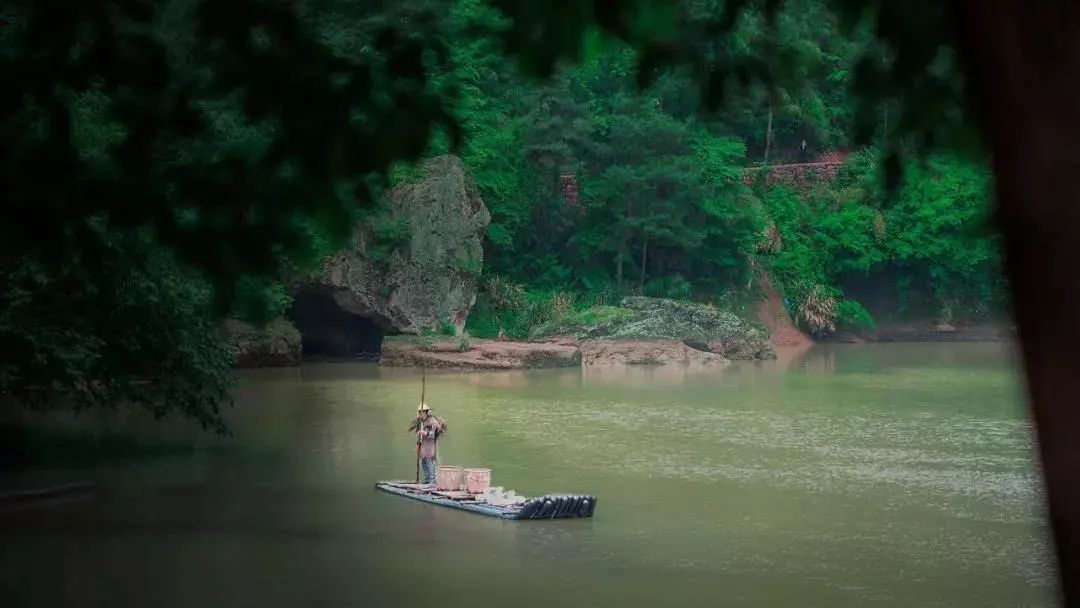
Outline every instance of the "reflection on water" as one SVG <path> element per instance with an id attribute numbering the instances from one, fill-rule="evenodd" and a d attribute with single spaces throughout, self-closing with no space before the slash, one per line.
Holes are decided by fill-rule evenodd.
<path id="1" fill-rule="evenodd" d="M 197 438 L 204 450 L 104 466 L 91 473 L 102 487 L 93 497 L 4 513 L 0 584 L 17 605 L 314 605 L 398 606 L 430 601 L 451 607 L 511 602 L 516 605 L 957 606 L 1051 605 L 1053 579 L 1029 430 L 1009 354 L 1003 346 L 982 344 L 829 346 L 783 355 L 778 361 L 703 368 L 603 368 L 475 373 L 428 372 L 427 400 L 451 425 L 439 454 L 444 463 L 492 466 L 496 483 L 524 493 L 587 492 L 600 496 L 596 518 L 578 521 L 504 522 L 407 501 L 371 490 L 375 480 L 413 476 L 415 449 L 404 429 L 419 398 L 419 371 L 346 364 L 248 372 L 230 417 L 234 438 Z"/>

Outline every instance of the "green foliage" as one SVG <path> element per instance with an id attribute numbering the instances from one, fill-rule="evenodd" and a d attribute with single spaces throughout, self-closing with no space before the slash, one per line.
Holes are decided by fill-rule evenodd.
<path id="1" fill-rule="evenodd" d="M 622 307 L 598 305 L 572 311 L 561 320 L 564 325 L 570 327 L 584 327 L 604 325 L 618 325 L 634 316 L 632 311 Z"/>
<path id="2" fill-rule="evenodd" d="M 844 299 L 837 304 L 836 311 L 836 321 L 838 329 L 852 331 L 857 331 L 864 330 L 872 332 L 876 330 L 876 324 L 872 315 L 860 304 L 854 300 Z"/>
<path id="3" fill-rule="evenodd" d="M 693 286 L 679 274 L 675 274 L 670 276 L 654 279 L 645 284 L 644 295 L 656 297 L 675 299 L 690 299 L 693 291 Z"/>
<path id="4" fill-rule="evenodd" d="M 245 276 L 238 281 L 235 292 L 231 316 L 258 324 L 263 324 L 274 318 L 284 316 L 292 304 L 293 299 L 281 280 L 272 280 L 251 276 Z"/>
<path id="5" fill-rule="evenodd" d="M 475 306 L 468 319 L 468 327 L 472 335 L 485 338 L 494 338 L 501 334 L 507 338 L 524 339 L 532 337 L 540 327 L 561 320 L 567 315 L 585 308 L 589 305 L 574 294 L 561 291 L 527 291 L 523 285 L 512 282 L 495 275 L 483 284 Z"/>
<path id="6" fill-rule="evenodd" d="M 455 324 L 449 321 L 443 321 L 439 329 L 439 333 L 444 336 L 452 337 L 457 335 L 457 328 Z"/>
<path id="7" fill-rule="evenodd" d="M 865 3 L 848 0 L 798 0 L 757 2 L 702 0 L 674 3 L 656 0 L 588 1 L 547 9 L 545 4 L 515 0 L 492 0 L 514 23 L 506 35 L 508 45 L 529 71 L 549 75 L 561 59 L 587 59 L 595 45 L 586 44 L 600 33 L 626 43 L 639 52 L 633 70 L 639 83 L 653 83 L 672 71 L 692 74 L 695 97 L 708 109 L 725 102 L 732 114 L 763 105 L 794 120 L 793 135 L 812 134 L 828 145 L 842 144 L 841 138 L 862 146 L 884 138 L 890 184 L 898 183 L 902 167 L 899 156 L 902 142 L 914 142 L 917 150 L 945 146 L 966 153 L 980 154 L 975 119 L 965 108 L 966 85 L 955 50 L 957 32 L 955 11 L 946 3 L 921 0 L 903 4 L 874 0 Z M 661 14 L 665 17 L 642 23 L 640 15 Z"/>
<path id="8" fill-rule="evenodd" d="M 634 57 L 624 48 L 612 47 L 601 50 L 581 67 L 564 71 L 548 84 L 525 86 L 501 65 L 491 68 L 509 83 L 503 87 L 490 86 L 491 71 L 463 73 L 461 80 L 490 100 L 482 105 L 484 120 L 467 121 L 473 141 L 497 142 L 498 149 L 465 157 L 492 213 L 485 263 L 489 272 L 525 281 L 534 289 L 590 292 L 602 299 L 642 290 L 651 278 L 663 278 L 675 265 L 695 268 L 686 281 L 719 292 L 745 276 L 746 255 L 752 250 L 756 221 L 740 210 L 741 169 L 745 147 L 741 140 L 720 134 L 721 126 L 700 124 L 687 115 L 676 116 L 663 100 L 690 86 L 684 78 L 642 95 L 638 92 L 631 67 Z M 567 179 L 577 188 L 568 197 L 564 187 Z"/>
<path id="9" fill-rule="evenodd" d="M 5 212 L 3 241 L 13 250 L 35 254 L 49 261 L 71 256 L 88 217 L 108 216 L 120 226 L 154 226 L 160 242 L 211 278 L 218 302 L 228 305 L 233 284 L 241 275 L 273 276 L 283 257 L 306 260 L 316 254 L 296 224 L 312 221 L 339 247 L 349 236 L 356 209 L 370 204 L 376 196 L 365 176 L 385 176 L 395 161 L 415 159 L 427 149 L 430 136 L 440 127 L 457 138 L 458 122 L 447 112 L 431 75 L 445 68 L 448 51 L 439 30 L 445 2 L 411 3 L 386 9 L 365 3 L 307 6 L 240 0 L 223 4 L 176 0 L 145 6 L 110 0 L 89 0 L 70 12 L 49 4 L 16 0 L 7 8 L 16 27 L 4 27 L 0 41 L 5 51 L 0 66 L 6 81 L 19 83 L 0 92 L 0 128 L 10 151 L 3 162 Z M 253 44 L 251 34 L 257 27 L 262 44 Z"/>
<path id="10" fill-rule="evenodd" d="M 886 50 L 874 44 L 866 24 L 842 31 L 834 6 L 820 0 L 793 0 L 771 16 L 755 8 L 732 8 L 706 0 L 683 3 L 671 17 L 680 25 L 675 30 L 646 33 L 613 26 L 653 3 L 642 0 L 592 7 L 611 18 L 595 31 L 572 21 L 559 26 L 561 53 L 581 59 L 576 67 L 553 69 L 550 81 L 526 82 L 476 41 L 457 53 L 450 79 L 471 92 L 461 114 L 471 139 L 467 159 L 492 213 L 484 270 L 527 286 L 533 316 L 544 317 L 541 293 L 570 292 L 579 303 L 608 303 L 633 293 L 701 300 L 729 299 L 750 283 L 750 260 L 769 271 L 796 315 L 812 300 L 829 312 L 821 327 L 837 323 L 841 312 L 853 312 L 841 289 L 855 276 L 911 275 L 916 295 L 930 292 L 934 307 L 985 315 L 1003 305 L 995 242 L 989 235 L 967 237 L 949 227 L 974 228 L 988 205 L 983 168 L 954 159 L 930 157 L 925 165 L 907 164 L 903 189 L 886 193 L 883 167 L 896 138 L 855 153 L 840 177 L 808 191 L 774 188 L 753 190 L 744 185 L 744 167 L 767 157 L 770 162 L 800 162 L 804 140 L 810 154 L 872 140 L 859 127 L 868 124 L 873 138 L 892 134 L 918 102 L 887 103 L 872 111 L 849 93 L 878 68 Z M 482 295 L 469 323 L 481 335 L 528 335 L 527 306 L 513 312 L 491 310 Z M 470 1 L 455 4 L 460 18 L 497 35 L 521 33 Z M 642 41 L 676 32 L 675 55 L 659 58 Z M 532 68 L 549 68 L 555 55 L 535 56 L 536 49 L 521 49 Z M 528 14 L 529 24 L 546 23 L 563 9 L 547 7 L 544 14 Z M 708 113 L 718 91 L 726 96 L 727 112 Z M 521 4 L 495 2 L 508 15 L 521 16 Z M 943 83 L 953 74 L 945 66 L 932 77 Z M 565 197 L 567 175 L 578 189 Z M 686 69 L 653 69 L 671 63 Z M 556 32 L 540 30 L 541 39 Z"/>
<path id="11" fill-rule="evenodd" d="M 904 170 L 904 180 L 894 192 L 885 191 L 874 153 L 856 155 L 836 181 L 816 188 L 804 198 L 785 188 L 773 188 L 761 193 L 762 206 L 778 234 L 777 245 L 758 255 L 787 299 L 798 310 L 813 290 L 826 285 L 834 297 L 841 296 L 841 285 L 853 277 L 877 275 L 894 276 L 896 313 L 948 317 L 984 318 L 1004 309 L 1005 303 L 998 239 L 987 227 L 989 204 L 989 176 L 985 168 L 944 155 L 932 155 L 920 162 L 911 162 Z M 866 316 L 842 300 L 835 309 L 841 322 L 847 312 L 850 320 L 865 327 Z M 923 302 L 912 302 L 913 295 L 923 294 Z"/>
<path id="12" fill-rule="evenodd" d="M 913 163 L 905 169 L 905 181 L 887 214 L 888 246 L 890 256 L 916 281 L 929 286 L 937 305 L 962 306 L 979 315 L 1004 307 L 1005 293 L 999 250 L 999 239 L 989 226 L 989 173 L 983 168 L 936 154 L 922 163 Z"/>
<path id="13" fill-rule="evenodd" d="M 54 266 L 30 257 L 0 264 L 0 392 L 29 405 L 45 407 L 60 404 L 76 407 L 138 405 L 161 417 L 175 411 L 192 417 L 208 428 L 224 431 L 219 411 L 229 400 L 232 358 L 219 334 L 210 306 L 212 287 L 155 242 L 148 232 L 112 228 L 104 221 L 94 221 L 87 227 L 95 240 L 85 244 L 84 257 Z"/>
<path id="14" fill-rule="evenodd" d="M 217 321 L 230 312 L 261 322 L 287 306 L 287 297 L 273 284 L 286 269 L 311 270 L 323 255 L 346 244 L 362 208 L 370 207 L 391 167 L 420 157 L 437 131 L 455 143 L 461 131 L 434 76 L 448 69 L 449 49 L 440 30 L 447 3 L 269 3 L 247 0 L 223 3 L 174 0 L 154 3 L 90 0 L 73 5 L 13 0 L 0 9 L 0 73 L 7 85 L 0 90 L 0 124 L 5 151 L 0 160 L 3 205 L 0 230 L 0 394 L 25 404 L 49 400 L 78 406 L 138 403 L 161 415 L 177 409 L 221 430 L 220 406 L 226 402 L 230 360 L 216 333 Z"/>
<path id="15" fill-rule="evenodd" d="M 369 255 L 373 261 L 384 264 L 389 263 L 393 253 L 408 244 L 411 238 L 411 231 L 407 219 L 395 217 L 387 211 L 382 211 L 367 221 L 371 231 L 373 242 L 368 249 Z"/>

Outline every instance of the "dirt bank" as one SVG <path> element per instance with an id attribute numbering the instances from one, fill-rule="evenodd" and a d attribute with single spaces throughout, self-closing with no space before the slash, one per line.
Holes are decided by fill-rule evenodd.
<path id="1" fill-rule="evenodd" d="M 806 347 L 815 343 L 812 339 L 796 327 L 785 306 L 782 298 L 772 285 L 767 273 L 758 271 L 756 275 L 759 282 L 762 295 L 756 306 L 756 310 L 759 321 L 770 331 L 770 341 L 773 346 L 779 348 L 799 348 Z"/>

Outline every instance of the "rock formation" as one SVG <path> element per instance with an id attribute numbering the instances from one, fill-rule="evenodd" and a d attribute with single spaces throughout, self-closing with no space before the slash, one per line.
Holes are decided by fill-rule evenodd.
<path id="1" fill-rule="evenodd" d="M 733 313 L 705 305 L 660 298 L 640 297 L 627 297 L 622 300 L 619 307 L 606 310 L 593 316 L 601 320 L 589 325 L 558 323 L 543 329 L 543 334 L 554 335 L 565 334 L 584 339 L 600 338 L 639 341 L 662 340 L 679 342 L 695 350 L 719 355 L 727 359 L 774 359 L 775 354 L 769 344 L 766 332 L 748 325 Z"/>
<path id="2" fill-rule="evenodd" d="M 424 176 L 417 181 L 394 188 L 387 195 L 391 219 L 407 227 L 408 237 L 388 251 L 375 256 L 374 249 L 380 245 L 378 233 L 369 226 L 358 228 L 351 247 L 326 259 L 321 277 L 302 286 L 300 290 L 320 293 L 330 298 L 342 311 L 372 320 L 385 330 L 408 333 L 440 329 L 451 323 L 460 331 L 475 300 L 482 260 L 482 241 L 490 216 L 479 195 L 478 188 L 457 157 L 446 155 L 432 158 L 423 165 Z"/>
<path id="3" fill-rule="evenodd" d="M 299 365 L 301 361 L 301 335 L 286 319 L 276 319 L 267 323 L 265 327 L 259 328 L 240 320 L 230 319 L 223 324 L 221 330 L 233 356 L 235 366 L 241 368 L 270 367 L 282 367 Z"/>

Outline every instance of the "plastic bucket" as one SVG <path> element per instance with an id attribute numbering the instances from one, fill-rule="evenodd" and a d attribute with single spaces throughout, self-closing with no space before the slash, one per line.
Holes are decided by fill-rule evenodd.
<path id="1" fill-rule="evenodd" d="M 482 494 L 489 486 L 491 479 L 491 473 L 490 469 L 482 468 L 468 468 L 464 470 L 466 488 L 469 493 L 474 494 Z"/>
<path id="2" fill-rule="evenodd" d="M 464 472 L 462 467 L 454 466 L 438 466 L 436 473 L 436 489 L 439 491 L 456 491 L 461 489 L 463 482 Z"/>

